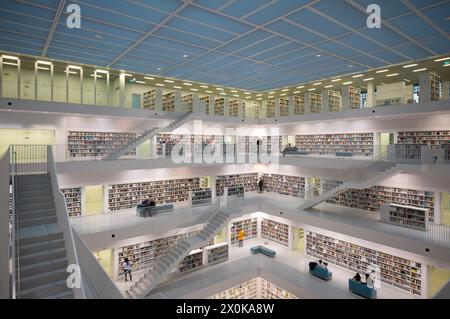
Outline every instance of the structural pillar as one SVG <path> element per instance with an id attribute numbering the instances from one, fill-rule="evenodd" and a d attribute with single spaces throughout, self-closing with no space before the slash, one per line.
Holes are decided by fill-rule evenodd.
<path id="1" fill-rule="evenodd" d="M 321 108 L 321 112 L 329 112 L 329 99 L 328 90 L 322 90 L 321 95 L 321 101 L 322 99 Z"/>
<path id="2" fill-rule="evenodd" d="M 311 112 L 311 100 L 310 93 L 305 93 L 304 96 L 304 114 L 310 114 Z"/>
<path id="3" fill-rule="evenodd" d="M 440 99 L 443 100 L 449 100 L 450 96 L 450 81 L 443 81 L 441 84 L 441 95 Z"/>
<path id="4" fill-rule="evenodd" d="M 341 109 L 344 110 L 349 110 L 350 108 L 350 101 L 349 90 L 349 86 L 343 86 L 341 92 Z"/>
<path id="5" fill-rule="evenodd" d="M 431 83 L 430 74 L 427 72 L 419 74 L 419 83 L 420 87 L 419 96 L 419 102 L 422 103 L 431 102 Z"/>
<path id="6" fill-rule="evenodd" d="M 367 89 L 366 102 L 366 106 L 367 108 L 374 107 L 375 105 L 375 96 L 374 92 L 375 88 L 374 83 L 371 81 L 367 83 Z"/>

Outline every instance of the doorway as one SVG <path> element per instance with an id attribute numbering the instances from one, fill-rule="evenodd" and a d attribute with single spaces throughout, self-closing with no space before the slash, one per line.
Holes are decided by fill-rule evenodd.
<path id="1" fill-rule="evenodd" d="M 92 186 L 86 186 L 85 189 L 85 212 L 83 212 L 87 215 L 92 215 L 99 214 L 103 213 L 103 209 L 104 209 L 103 205 L 104 199 L 104 189 L 103 185 L 94 185 Z"/>
<path id="2" fill-rule="evenodd" d="M 388 145 L 390 145 L 394 144 L 394 133 L 384 132 L 386 133 L 380 133 L 380 137 L 379 142 L 380 140 L 380 145 L 379 154 L 383 154 L 387 152 L 388 148 Z"/>
<path id="3" fill-rule="evenodd" d="M 301 253 L 305 252 L 304 251 L 304 242 L 305 244 L 304 237 L 304 230 L 303 228 L 293 227 L 292 232 L 293 230 L 293 250 L 295 250 Z"/>
<path id="4" fill-rule="evenodd" d="M 441 224 L 448 226 L 450 226 L 450 193 L 446 192 L 442 192 L 441 195 Z"/>
<path id="5" fill-rule="evenodd" d="M 108 276 L 112 277 L 112 272 L 113 256 L 112 249 L 106 249 L 99 251 L 93 252 L 93 254 L 96 258 L 99 263 L 108 275 Z"/>

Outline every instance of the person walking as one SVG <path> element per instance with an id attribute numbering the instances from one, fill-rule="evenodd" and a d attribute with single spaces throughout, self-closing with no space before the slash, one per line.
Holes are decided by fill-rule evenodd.
<path id="1" fill-rule="evenodd" d="M 258 182 L 258 186 L 261 193 L 263 192 L 263 188 L 264 184 L 263 186 L 264 183 L 262 178 L 260 178 Z"/>
<path id="2" fill-rule="evenodd" d="M 131 283 L 132 281 L 132 264 L 129 260 L 128 258 L 125 258 L 123 265 L 124 272 L 125 276 L 125 282 L 127 282 L 127 276 L 129 276 L 130 280 Z"/>

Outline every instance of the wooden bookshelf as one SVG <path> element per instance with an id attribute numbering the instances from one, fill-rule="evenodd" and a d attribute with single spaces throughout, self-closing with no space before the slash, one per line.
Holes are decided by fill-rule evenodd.
<path id="1" fill-rule="evenodd" d="M 289 247 L 289 225 L 271 220 L 263 218 L 261 222 L 261 237 L 267 239 L 284 246 Z"/>
<path id="2" fill-rule="evenodd" d="M 273 174 L 263 174 L 263 183 L 265 191 L 278 194 L 290 196 L 303 198 L 305 191 L 305 178 L 296 176 L 285 175 Z"/>
<path id="3" fill-rule="evenodd" d="M 248 218 L 250 219 L 246 219 L 232 222 L 231 224 L 230 233 L 230 243 L 233 244 L 237 242 L 238 233 L 241 229 L 244 230 L 244 240 L 253 239 L 253 238 L 257 238 L 258 232 L 258 218 Z"/>
<path id="4" fill-rule="evenodd" d="M 73 217 L 80 216 L 82 213 L 81 209 L 82 201 L 82 191 L 80 187 L 76 188 L 71 188 L 61 189 L 61 192 L 64 194 L 67 210 L 69 217 Z"/>
<path id="5" fill-rule="evenodd" d="M 175 92 L 172 92 L 162 95 L 162 110 L 165 111 L 174 111 L 175 109 Z"/>
<path id="6" fill-rule="evenodd" d="M 310 109 L 311 113 L 321 113 L 322 109 L 322 99 L 321 94 L 315 93 L 309 93 L 310 95 Z"/>
<path id="7" fill-rule="evenodd" d="M 294 114 L 297 115 L 304 114 L 305 110 L 304 96 L 294 96 L 293 100 L 294 104 Z"/>
<path id="8" fill-rule="evenodd" d="M 69 131 L 67 136 L 69 157 L 71 158 L 84 157 L 102 157 L 110 153 L 114 150 L 122 146 L 127 144 L 137 137 L 135 133 L 121 132 L 103 132 L 81 131 Z M 126 156 L 136 156 L 135 150 L 134 150 L 126 154 Z"/>
<path id="9" fill-rule="evenodd" d="M 311 135 L 296 135 L 296 147 L 301 151 L 308 152 L 311 154 L 335 156 L 337 152 L 341 152 L 350 153 L 354 156 L 358 156 L 362 157 L 373 156 L 373 133 L 343 133 L 339 134 Z"/>
<path id="10" fill-rule="evenodd" d="M 362 273 L 370 272 L 372 266 L 377 265 L 380 269 L 380 276 L 382 281 L 416 295 L 421 295 L 422 282 L 421 273 L 421 264 L 417 262 L 389 254 L 373 249 L 337 239 L 317 233 L 307 231 L 306 240 L 306 251 L 307 255 L 322 259 L 326 261 L 351 270 Z"/>
<path id="11" fill-rule="evenodd" d="M 243 187 L 245 192 L 252 192 L 257 190 L 258 177 L 257 173 L 245 173 L 247 174 L 225 175 L 216 177 L 216 196 L 222 196 L 224 193 L 224 187 L 229 187 L 227 188 L 238 186 Z"/>
<path id="12" fill-rule="evenodd" d="M 108 185 L 108 205 L 110 211 L 115 211 L 125 209 L 133 208 L 145 199 L 153 199 L 157 205 L 165 203 L 171 203 L 187 201 L 189 197 L 189 191 L 199 188 L 199 178 L 188 178 L 184 179 L 164 180 L 155 181 Z"/>
<path id="13" fill-rule="evenodd" d="M 328 90 L 328 107 L 330 112 L 340 111 L 341 107 L 341 92 L 332 90 Z"/>
<path id="14" fill-rule="evenodd" d="M 193 95 L 191 94 L 183 96 L 182 95 L 181 100 L 184 107 L 185 105 L 187 113 L 188 112 L 193 112 Z"/>
<path id="15" fill-rule="evenodd" d="M 217 98 L 219 99 L 215 99 L 214 104 L 214 115 L 216 115 L 223 116 L 224 114 L 225 99 L 223 98 Z"/>
<path id="16" fill-rule="evenodd" d="M 261 298 L 264 299 L 298 299 L 298 297 L 291 293 L 272 283 L 268 281 L 263 278 L 259 277 L 260 283 Z"/>
<path id="17" fill-rule="evenodd" d="M 191 272 L 197 270 L 203 266 L 203 250 L 201 249 L 197 249 L 192 251 L 182 260 L 178 266 L 177 272 L 180 273 L 184 273 Z"/>
<path id="18" fill-rule="evenodd" d="M 426 230 L 426 223 L 428 220 L 428 209 L 425 209 L 412 206 L 402 205 L 396 204 L 390 203 L 392 204 L 385 204 L 381 206 L 380 221 L 391 224 L 399 226 L 408 228 L 412 228 L 420 230 Z"/>
<path id="19" fill-rule="evenodd" d="M 156 90 L 150 90 L 150 91 L 143 93 L 143 107 L 144 109 L 155 110 L 156 104 Z"/>
<path id="20" fill-rule="evenodd" d="M 266 117 L 269 118 L 275 117 L 275 100 L 273 99 L 269 99 L 267 100 L 266 101 Z"/>
<path id="21" fill-rule="evenodd" d="M 209 297 L 208 299 L 256 299 L 258 296 L 258 282 L 257 278 L 255 278 L 240 284 Z"/>
<path id="22" fill-rule="evenodd" d="M 210 265 L 212 265 L 217 264 L 225 261 L 228 260 L 229 256 L 229 245 L 226 241 L 221 243 L 209 246 L 205 248 L 206 252 L 206 257 L 208 267 Z"/>
<path id="23" fill-rule="evenodd" d="M 433 192 L 415 190 L 381 186 L 374 186 L 370 188 L 361 190 L 355 189 L 351 189 L 339 194 L 326 202 L 369 211 L 381 212 L 381 205 L 392 203 L 397 204 L 410 206 L 418 208 L 428 209 L 428 214 L 429 222 L 434 222 L 434 203 L 435 201 Z"/>
<path id="24" fill-rule="evenodd" d="M 280 98 L 279 102 L 280 110 L 280 116 L 287 117 L 285 116 L 289 116 L 289 101 L 288 99 L 284 99 Z"/>

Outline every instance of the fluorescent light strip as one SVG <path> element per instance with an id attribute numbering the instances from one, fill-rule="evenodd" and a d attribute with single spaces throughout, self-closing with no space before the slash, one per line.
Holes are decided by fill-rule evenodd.
<path id="1" fill-rule="evenodd" d="M 163 87 L 166 85 L 159 83 L 154 84 L 157 86 Z"/>
<path id="2" fill-rule="evenodd" d="M 322 82 L 316 82 L 318 83 L 314 83 L 313 86 L 317 86 L 322 84 Z"/>
<path id="3" fill-rule="evenodd" d="M 409 83 L 410 81 L 411 80 L 405 79 L 403 79 L 404 81 Z"/>
<path id="4" fill-rule="evenodd" d="M 289 91 L 289 89 L 287 88 L 280 91 L 284 92 Z"/>
<path id="5" fill-rule="evenodd" d="M 352 78 L 357 78 L 362 77 L 365 75 L 363 74 L 360 74 L 352 76 Z"/>
<path id="6" fill-rule="evenodd" d="M 141 84 L 146 84 L 146 82 L 137 80 L 136 83 Z"/>
<path id="7" fill-rule="evenodd" d="M 385 76 L 387 77 L 393 77 L 399 75 L 399 73 L 392 73 L 394 74 L 389 74 Z"/>
<path id="8" fill-rule="evenodd" d="M 382 70 L 376 71 L 377 74 L 382 73 L 388 72 L 390 70 L 388 69 L 384 69 Z"/>
<path id="9" fill-rule="evenodd" d="M 153 80 L 155 79 L 152 77 L 144 77 L 144 79 Z"/>
<path id="10" fill-rule="evenodd" d="M 181 89 L 183 88 L 179 86 L 175 86 L 173 88 L 177 89 Z"/>
<path id="11" fill-rule="evenodd" d="M 341 83 L 344 85 L 348 85 L 354 83 L 352 81 L 348 81 L 348 82 Z"/>
<path id="12" fill-rule="evenodd" d="M 275 96 L 268 96 L 269 99 L 273 98 Z"/>
<path id="13" fill-rule="evenodd" d="M 222 88 L 216 88 L 216 90 L 224 91 L 224 89 Z"/>
<path id="14" fill-rule="evenodd" d="M 5 59 L 15 60 L 19 60 L 19 58 L 15 56 L 6 55 L 2 55 L 2 58 Z"/>
<path id="15" fill-rule="evenodd" d="M 317 89 L 315 88 L 312 88 L 308 89 L 308 91 L 315 91 Z"/>
<path id="16" fill-rule="evenodd" d="M 296 92 L 292 92 L 295 94 L 301 93 L 301 91 L 294 91 Z"/>
<path id="17" fill-rule="evenodd" d="M 334 86 L 332 85 L 328 85 L 323 88 L 330 88 Z"/>
<path id="18" fill-rule="evenodd" d="M 205 85 L 202 85 L 199 87 L 204 88 L 209 88 L 209 87 Z"/>
<path id="19" fill-rule="evenodd" d="M 174 83 L 174 81 L 170 80 L 164 80 L 164 82 L 169 83 Z"/>
<path id="20" fill-rule="evenodd" d="M 37 60 L 36 62 L 37 64 L 52 65 L 52 62 L 40 60 Z"/>
<path id="21" fill-rule="evenodd" d="M 105 74 L 110 73 L 108 71 L 104 70 L 98 70 L 98 69 L 94 71 L 97 73 L 101 73 Z M 128 76 L 133 76 L 130 74 L 126 74 L 126 73 L 123 75 Z"/>
<path id="22" fill-rule="evenodd" d="M 45 67 L 37 66 L 37 69 L 44 70 L 50 71 L 49 70 L 51 69 L 47 67 Z"/>
<path id="23" fill-rule="evenodd" d="M 212 91 L 208 91 L 210 90 L 204 92 L 212 94 L 214 92 Z"/>
<path id="24" fill-rule="evenodd" d="M 75 71 L 69 71 L 65 70 L 64 72 L 66 73 L 73 74 L 79 74 Z"/>
<path id="25" fill-rule="evenodd" d="M 298 89 L 304 88 L 304 86 L 297 86 L 299 87 L 295 87 Z"/>
<path id="26" fill-rule="evenodd" d="M 282 94 L 279 95 L 281 96 L 286 96 L 288 94 L 284 93 Z"/>
<path id="27" fill-rule="evenodd" d="M 183 84 L 187 86 L 192 86 L 192 84 L 190 83 L 184 82 Z"/>
<path id="28" fill-rule="evenodd" d="M 236 93 L 239 91 L 233 90 L 232 90 L 229 92 Z"/>
<path id="29" fill-rule="evenodd" d="M 374 80 L 374 78 L 372 77 L 370 78 L 363 79 L 364 82 Z"/>
<path id="30" fill-rule="evenodd" d="M 419 65 L 416 63 L 415 64 L 411 64 L 403 66 L 403 68 L 409 68 L 414 67 Z"/>
<path id="31" fill-rule="evenodd" d="M 234 94 L 233 97 L 240 97 L 240 95 Z"/>
<path id="32" fill-rule="evenodd" d="M 275 94 L 275 92 L 269 92 L 269 94 Z"/>
<path id="33" fill-rule="evenodd" d="M 263 100 L 262 99 L 262 98 L 258 98 L 257 101 Z"/>
<path id="34" fill-rule="evenodd" d="M 335 79 L 331 80 L 331 82 L 337 82 L 343 80 L 340 78 Z"/>
<path id="35" fill-rule="evenodd" d="M 192 88 L 189 90 L 196 92 L 198 91 L 198 89 Z"/>
<path id="36" fill-rule="evenodd" d="M 17 63 L 9 62 L 3 62 L 3 64 L 17 66 L 19 65 Z"/>
<path id="37" fill-rule="evenodd" d="M 419 69 L 413 70 L 413 72 L 419 72 L 427 70 L 427 68 L 423 68 Z"/>
<path id="38" fill-rule="evenodd" d="M 255 96 L 260 97 L 264 94 L 259 94 Z"/>
<path id="39" fill-rule="evenodd" d="M 226 95 L 226 93 L 222 92 L 221 91 L 220 95 Z"/>
<path id="40" fill-rule="evenodd" d="M 90 76 L 92 77 L 103 78 L 103 77 L 104 76 L 100 75 L 91 74 Z"/>
<path id="41" fill-rule="evenodd" d="M 67 68 L 76 69 L 80 70 L 83 68 L 80 66 L 72 65 L 68 65 Z"/>
<path id="42" fill-rule="evenodd" d="M 245 95 L 251 95 L 251 93 L 249 92 L 244 92 Z"/>
<path id="43" fill-rule="evenodd" d="M 438 62 L 439 62 L 447 60 L 450 60 L 450 57 L 443 57 L 445 58 L 440 58 L 433 61 Z"/>

